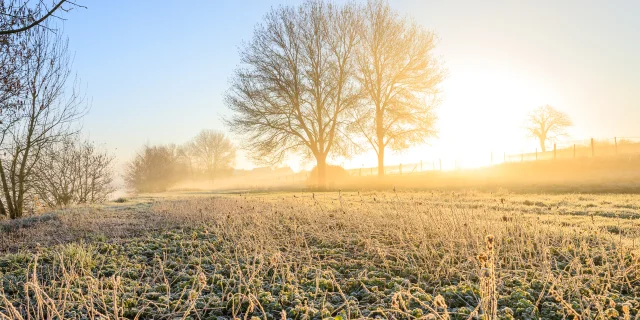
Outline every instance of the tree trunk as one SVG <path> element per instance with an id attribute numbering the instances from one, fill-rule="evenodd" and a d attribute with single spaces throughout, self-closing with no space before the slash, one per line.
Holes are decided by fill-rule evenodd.
<path id="1" fill-rule="evenodd" d="M 318 189 L 326 189 L 327 183 L 327 172 L 326 155 L 318 155 L 317 157 L 316 155 L 317 165 L 317 185 Z"/>
<path id="2" fill-rule="evenodd" d="M 0 199 L 0 216 L 4 216 L 8 218 L 8 213 L 7 213 L 5 208 L 4 205 Z"/>
<path id="3" fill-rule="evenodd" d="M 3 165 L 0 159 L 0 176 L 2 184 L 2 193 L 4 194 L 6 201 L 6 206 L 8 210 L 8 215 L 10 219 L 15 219 L 14 207 L 9 186 L 7 182 Z"/>
<path id="4" fill-rule="evenodd" d="M 376 109 L 376 131 L 377 141 L 378 147 L 377 145 L 378 165 L 378 175 L 381 179 L 385 175 L 384 164 L 384 152 L 385 146 L 384 139 L 385 133 L 383 127 L 383 112 L 378 106 Z"/>
<path id="5" fill-rule="evenodd" d="M 540 140 L 540 144 L 541 150 L 543 153 L 546 152 L 546 147 L 545 140 L 541 138 Z"/>
<path id="6" fill-rule="evenodd" d="M 378 152 L 378 175 L 379 177 L 383 177 L 385 175 L 384 162 L 384 145 L 381 143 L 379 143 Z"/>

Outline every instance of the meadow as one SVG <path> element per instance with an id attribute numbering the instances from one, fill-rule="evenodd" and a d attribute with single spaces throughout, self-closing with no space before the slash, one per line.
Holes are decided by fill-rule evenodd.
<path id="1" fill-rule="evenodd" d="M 465 191 L 415 191 L 390 189 L 386 191 L 231 193 L 186 192 L 145 196 L 99 206 L 71 208 L 17 221 L 0 223 L 0 319 L 8 319 L 306 319 L 343 319 L 366 318 L 395 319 L 640 319 L 640 257 L 636 242 L 640 239 L 640 199 L 637 195 L 611 194 L 516 194 L 503 189 L 491 192 Z"/>

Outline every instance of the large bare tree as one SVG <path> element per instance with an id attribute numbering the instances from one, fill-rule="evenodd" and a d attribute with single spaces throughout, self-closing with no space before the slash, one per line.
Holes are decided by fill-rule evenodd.
<path id="1" fill-rule="evenodd" d="M 83 115 L 85 110 L 79 106 L 84 101 L 77 91 L 75 83 L 70 87 L 68 81 L 71 71 L 70 58 L 67 51 L 67 41 L 61 37 L 41 28 L 34 28 L 22 34 L 26 39 L 28 56 L 22 69 L 25 75 L 17 101 L 17 114 L 11 124 L 2 128 L 0 139 L 0 183 L 3 197 L 0 201 L 0 213 L 13 219 L 23 216 L 26 197 L 32 190 L 32 180 L 35 166 L 42 154 L 43 149 L 48 145 L 60 141 L 77 131 L 72 129 L 72 124 Z"/>
<path id="2" fill-rule="evenodd" d="M 197 164 L 205 173 L 208 179 L 213 180 L 217 178 L 221 170 L 229 170 L 234 164 L 236 156 L 236 150 L 233 144 L 222 132 L 211 130 L 202 130 L 188 145 L 188 151 L 195 160 Z"/>
<path id="3" fill-rule="evenodd" d="M 359 81 L 366 97 L 364 107 L 357 110 L 352 128 L 363 135 L 376 153 L 378 158 L 378 175 L 384 175 L 384 165 L 385 149 L 389 147 L 394 150 L 405 149 L 436 134 L 435 125 L 436 117 L 434 109 L 438 101 L 438 87 L 446 74 L 433 53 L 436 43 L 435 35 L 405 18 L 400 17 L 384 0 L 370 0 L 362 11 L 363 17 L 363 25 L 360 29 L 360 44 L 358 48 L 357 60 Z"/>
<path id="4" fill-rule="evenodd" d="M 542 152 L 546 151 L 547 142 L 554 142 L 558 138 L 567 134 L 566 130 L 573 125 L 573 124 L 569 116 L 565 113 L 549 105 L 545 105 L 536 108 L 529 113 L 526 120 L 525 129 L 530 136 L 538 140 Z"/>
<path id="5" fill-rule="evenodd" d="M 226 97 L 226 102 L 234 115 L 226 121 L 232 131 L 246 139 L 245 148 L 250 150 L 255 160 L 273 164 L 281 161 L 289 153 L 301 153 L 316 160 L 319 175 L 318 182 L 320 188 L 326 187 L 326 166 L 328 156 L 348 153 L 348 138 L 345 134 L 346 112 L 358 103 L 359 89 L 353 80 L 355 71 L 353 57 L 357 43 L 357 31 L 359 26 L 356 8 L 350 4 L 340 6 L 320 1 L 308 1 L 297 7 L 287 6 L 274 9 L 265 16 L 263 23 L 256 27 L 253 39 L 240 50 L 241 65 L 231 80 L 231 87 Z"/>

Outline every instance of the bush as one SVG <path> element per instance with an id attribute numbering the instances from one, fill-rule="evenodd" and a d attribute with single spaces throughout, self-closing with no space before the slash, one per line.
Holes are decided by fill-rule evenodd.
<path id="1" fill-rule="evenodd" d="M 128 200 L 127 199 L 123 197 L 120 197 L 116 199 L 115 198 L 114 202 L 119 203 L 124 203 Z"/>

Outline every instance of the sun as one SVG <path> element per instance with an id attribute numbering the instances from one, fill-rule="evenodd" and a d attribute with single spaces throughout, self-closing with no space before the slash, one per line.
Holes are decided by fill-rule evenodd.
<path id="1" fill-rule="evenodd" d="M 442 103 L 436 108 L 438 118 L 437 125 L 438 136 L 427 140 L 427 143 L 413 146 L 406 150 L 398 152 L 389 149 L 385 150 L 385 166 L 402 164 L 411 171 L 421 167 L 423 171 L 430 170 L 444 170 L 471 169 L 502 163 L 506 155 L 511 155 L 529 151 L 534 147 L 523 129 L 524 120 L 529 110 L 540 104 L 556 99 L 548 89 L 540 85 L 532 78 L 505 68 L 477 68 L 466 66 L 452 69 L 449 76 L 442 84 Z M 377 157 L 374 151 L 369 151 L 349 159 L 341 160 L 337 163 L 351 169 L 377 167 Z"/>

